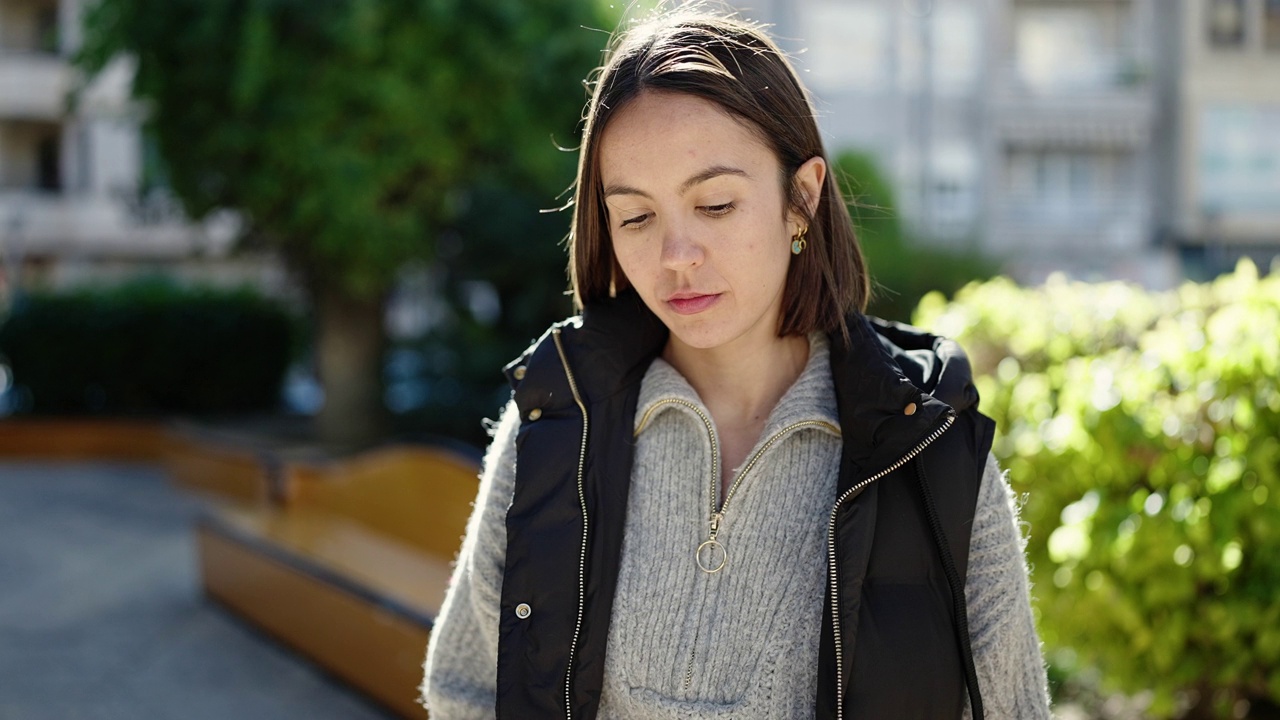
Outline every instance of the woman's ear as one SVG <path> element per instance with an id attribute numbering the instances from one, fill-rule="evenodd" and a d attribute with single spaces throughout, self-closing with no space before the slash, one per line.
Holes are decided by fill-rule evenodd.
<path id="1" fill-rule="evenodd" d="M 827 172 L 827 166 L 825 160 L 820 156 L 814 156 L 801 165 L 797 170 L 794 177 L 794 181 L 799 192 L 803 203 L 805 216 L 799 220 L 802 224 L 807 225 L 815 213 L 821 198 L 823 185 Z"/>

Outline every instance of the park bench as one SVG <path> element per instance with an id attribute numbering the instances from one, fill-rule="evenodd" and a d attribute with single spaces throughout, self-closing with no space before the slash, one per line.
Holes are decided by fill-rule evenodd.
<path id="1" fill-rule="evenodd" d="M 247 500 L 243 496 L 214 504 L 197 529 L 201 580 L 208 595 L 405 718 L 426 718 L 417 698 L 425 647 L 449 580 L 452 561 L 459 546 L 477 489 L 477 461 L 444 448 L 406 447 L 380 449 L 347 461 L 328 463 L 284 463 L 273 469 L 264 500 Z"/>

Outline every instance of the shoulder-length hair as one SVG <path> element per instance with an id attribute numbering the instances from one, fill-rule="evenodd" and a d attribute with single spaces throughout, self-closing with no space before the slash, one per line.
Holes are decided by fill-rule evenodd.
<path id="1" fill-rule="evenodd" d="M 600 172 L 600 138 L 615 113 L 646 90 L 686 93 L 712 102 L 750 128 L 775 153 L 782 171 L 781 181 L 788 211 L 809 219 L 806 250 L 791 258 L 784 293 L 779 335 L 805 334 L 814 330 L 848 332 L 843 318 L 852 310 L 864 311 L 870 295 L 869 277 L 852 223 L 830 163 L 819 201 L 812 216 L 794 178 L 799 167 L 814 156 L 826 157 L 808 94 L 784 54 L 759 27 L 733 18 L 676 12 L 650 21 L 617 36 L 598 75 L 586 115 L 575 189 L 573 223 L 569 239 L 569 273 L 574 302 L 580 309 L 614 296 L 627 282 L 615 261 Z"/>

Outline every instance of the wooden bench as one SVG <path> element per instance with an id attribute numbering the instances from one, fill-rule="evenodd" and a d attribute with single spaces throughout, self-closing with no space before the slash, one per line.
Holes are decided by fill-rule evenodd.
<path id="1" fill-rule="evenodd" d="M 107 459 L 126 461 L 154 461 L 162 458 L 169 447 L 169 432 L 162 423 L 142 420 L 105 420 L 89 418 L 42 419 L 36 418 L 8 418 L 0 421 L 0 457 L 62 461 L 95 460 Z"/>
<path id="2" fill-rule="evenodd" d="M 407 719 L 427 717 L 417 702 L 423 657 L 432 624 L 438 612 L 477 488 L 478 461 L 443 449 L 400 447 L 375 451 L 348 461 L 328 464 L 285 464 L 272 501 L 222 504 L 209 511 L 197 530 L 201 577 L 207 594 Z"/>
<path id="3" fill-rule="evenodd" d="M 176 485 L 214 501 L 197 528 L 199 563 L 205 593 L 407 719 L 427 717 L 416 701 L 423 657 L 430 630 L 441 603 L 476 491 L 479 456 L 444 449 L 409 446 L 386 448 L 338 463 L 282 462 L 268 450 L 155 421 L 77 419 L 0 421 L 0 457 L 68 460 L 107 459 L 163 463 Z"/>

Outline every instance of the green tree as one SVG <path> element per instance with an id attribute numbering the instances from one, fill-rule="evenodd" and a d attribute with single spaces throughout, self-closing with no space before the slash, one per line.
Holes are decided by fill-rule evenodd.
<path id="1" fill-rule="evenodd" d="M 322 437 L 338 441 L 370 440 L 382 421 L 379 370 L 384 341 L 382 318 L 388 292 L 405 261 L 432 258 L 434 240 L 459 216 L 459 194 L 477 178 L 499 176 L 516 185 L 563 188 L 570 179 L 552 141 L 572 138 L 583 98 L 578 82 L 598 59 L 603 35 L 585 28 L 601 27 L 594 3 L 539 0 L 101 0 L 88 11 L 81 66 L 94 73 L 122 53 L 137 62 L 133 93 L 146 107 L 171 188 L 194 218 L 225 208 L 238 212 L 245 222 L 245 241 L 277 249 L 310 295 L 317 320 L 317 359 L 327 401 L 318 422 Z M 519 242 L 520 229 L 510 228 L 512 242 Z"/>
<path id="2" fill-rule="evenodd" d="M 482 447 L 488 439 L 482 419 L 491 418 L 510 396 L 510 387 L 499 369 L 526 348 L 549 324 L 573 314 L 572 302 L 566 293 L 565 254 L 562 242 L 570 222 L 569 212 L 541 212 L 553 198 L 549 195 L 519 190 L 495 177 L 492 182 L 474 185 L 461 199 L 462 212 L 454 230 L 443 233 L 438 252 L 440 263 L 431 271 L 435 289 L 446 303 L 442 314 L 424 336 L 409 339 L 397 348 L 397 357 L 406 353 L 417 358 L 408 369 L 392 360 L 388 388 L 393 397 L 404 384 L 417 389 L 414 406 L 396 419 L 401 433 L 444 435 Z M 479 286 L 496 302 L 495 307 L 475 307 L 474 294 Z M 567 152 L 562 158 L 571 164 L 575 157 Z"/>

